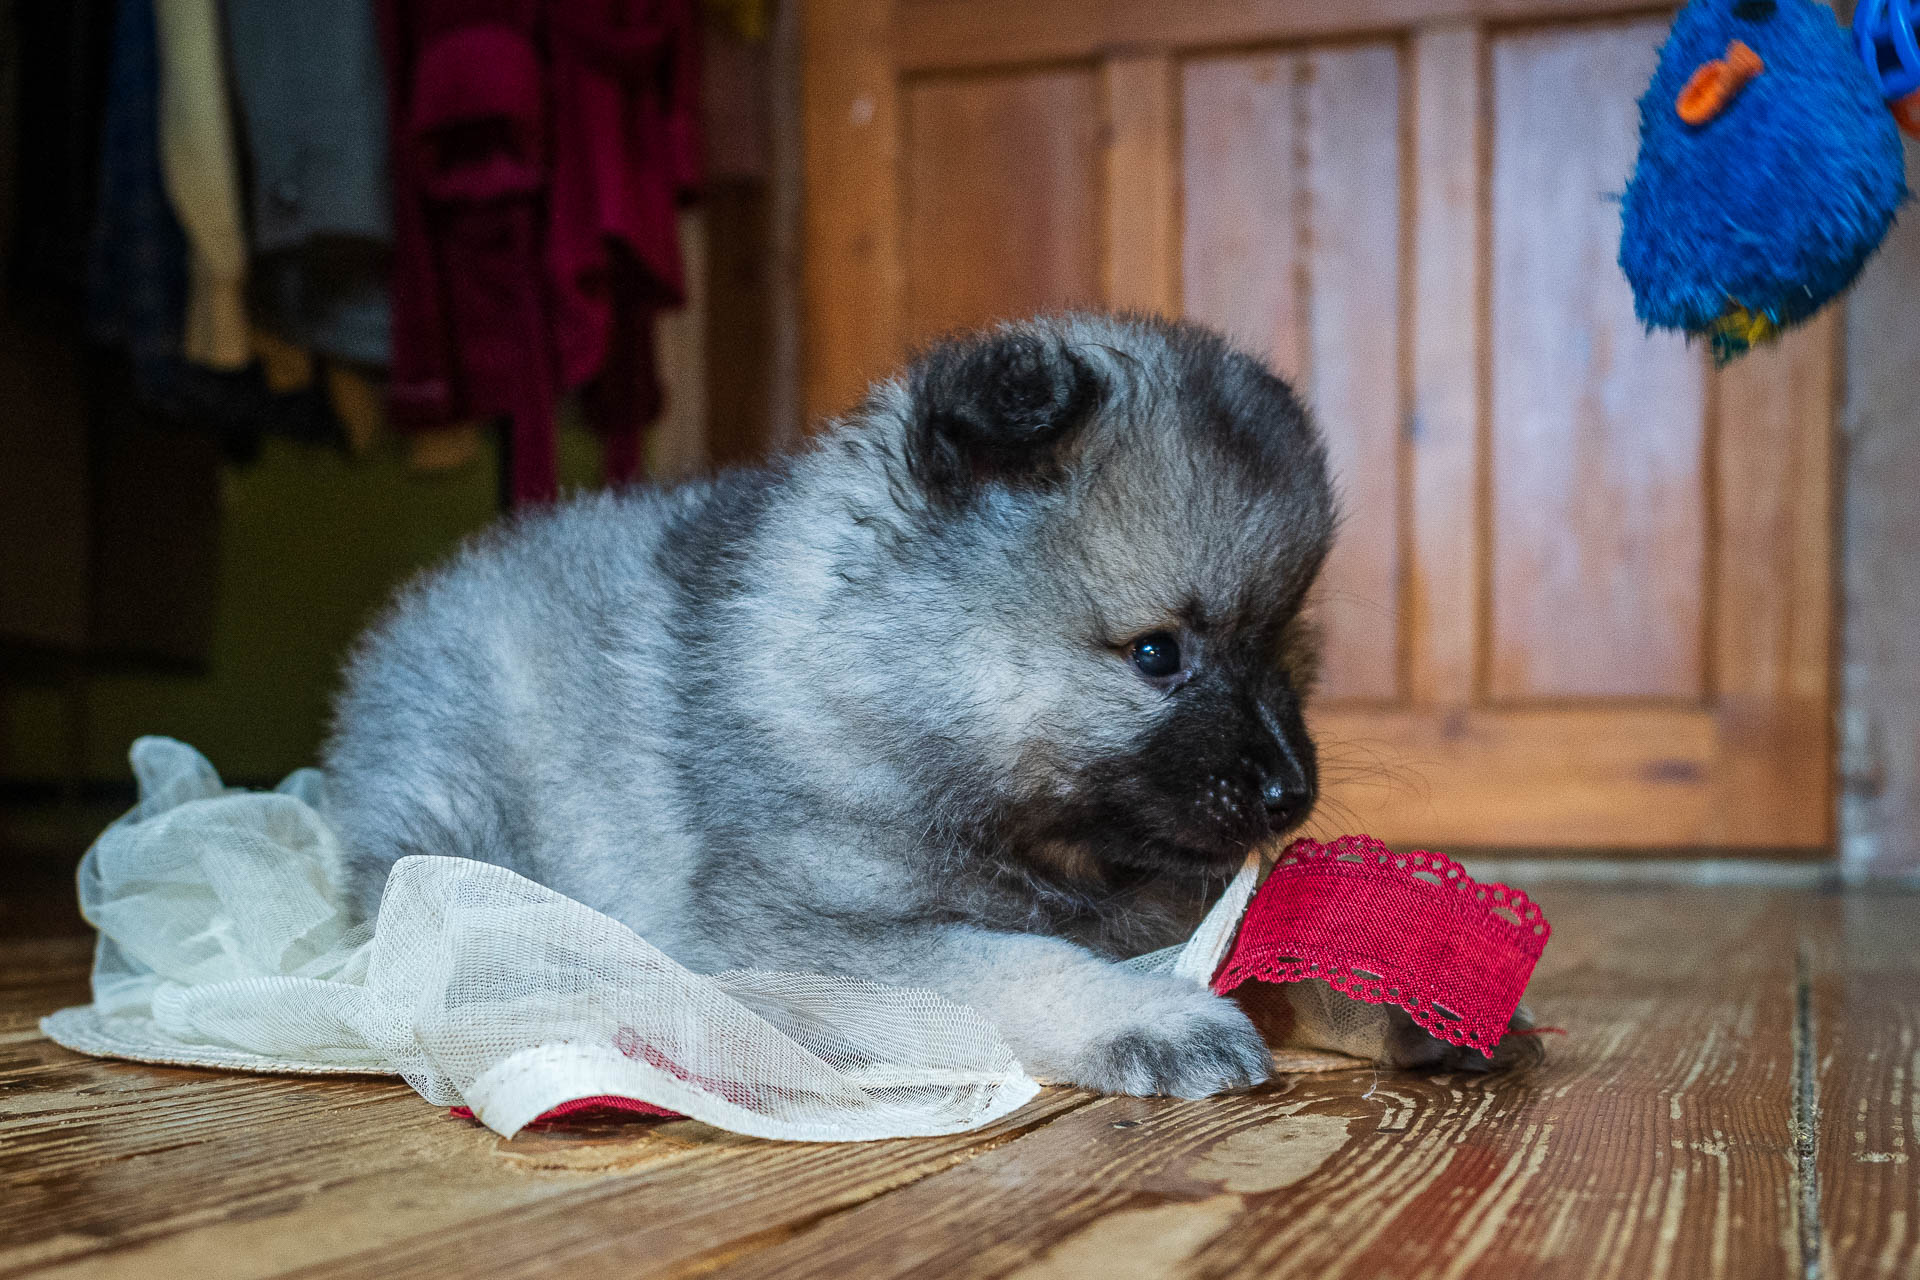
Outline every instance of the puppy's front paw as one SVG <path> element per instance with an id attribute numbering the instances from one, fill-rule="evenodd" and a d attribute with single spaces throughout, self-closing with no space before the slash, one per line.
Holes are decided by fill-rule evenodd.
<path id="1" fill-rule="evenodd" d="M 1258 1030 L 1236 1005 L 1210 993 L 1196 992 L 1193 999 L 1105 1035 L 1091 1046 L 1075 1076 L 1075 1083 L 1106 1093 L 1199 1098 L 1260 1083 L 1270 1076 L 1272 1060 L 1270 1050 Z"/>

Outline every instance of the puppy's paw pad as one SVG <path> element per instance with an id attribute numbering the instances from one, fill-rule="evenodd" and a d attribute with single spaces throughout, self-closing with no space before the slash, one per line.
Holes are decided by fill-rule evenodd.
<path id="1" fill-rule="evenodd" d="M 1200 1098 L 1261 1083 L 1271 1074 L 1271 1052 L 1259 1032 L 1236 1006 L 1212 996 L 1200 1008 L 1117 1032 L 1094 1046 L 1079 1083 L 1106 1093 Z"/>

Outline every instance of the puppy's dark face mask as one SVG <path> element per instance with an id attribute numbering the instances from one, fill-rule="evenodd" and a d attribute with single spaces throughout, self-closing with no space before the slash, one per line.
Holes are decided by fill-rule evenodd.
<path id="1" fill-rule="evenodd" d="M 1075 796 L 1083 839 L 1106 865 L 1218 874 L 1235 869 L 1251 847 L 1296 828 L 1312 810 L 1318 794 L 1317 751 L 1305 722 L 1301 691 L 1310 679 L 1310 646 L 1296 637 L 1276 646 L 1267 637 L 1223 625 L 1177 633 L 1186 663 L 1183 675 L 1165 691 L 1165 709 L 1140 736 L 1136 750 L 1090 763 L 1081 773 Z M 1289 618 L 1283 636 L 1301 625 Z"/>
<path id="2" fill-rule="evenodd" d="M 1126 341 L 1100 341 L 1067 325 L 1021 327 L 933 349 L 912 369 L 909 463 L 927 501 L 926 536 L 951 557 L 973 557 L 955 576 L 973 626 L 993 636 L 971 653 L 1003 652 L 1020 670 L 996 698 L 1019 711 L 1020 739 L 1000 766 L 1006 782 L 982 808 L 983 835 L 1005 853 L 1062 872 L 1112 880 L 1152 875 L 1219 876 L 1237 867 L 1251 848 L 1301 824 L 1317 799 L 1317 759 L 1303 708 L 1318 662 L 1303 603 L 1328 550 L 1335 518 L 1322 447 L 1304 409 L 1282 381 L 1202 328 L 1144 321 L 1123 329 Z M 978 666 L 954 676 L 987 683 Z"/>

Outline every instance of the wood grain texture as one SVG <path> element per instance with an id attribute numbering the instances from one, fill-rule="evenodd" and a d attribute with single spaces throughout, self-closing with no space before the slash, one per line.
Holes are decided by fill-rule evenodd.
<path id="1" fill-rule="evenodd" d="M 1061 61 L 1094 58 L 1114 50 L 1148 47 L 1216 48 L 1378 35 L 1446 21 L 1535 22 L 1624 13 L 1671 12 L 1671 6 L 1651 5 L 1642 0 L 1188 0 L 1172 5 L 1160 0 L 901 0 L 895 11 L 892 40 L 900 66 L 915 70 L 993 66 L 1025 61 Z"/>
<path id="2" fill-rule="evenodd" d="M 1785 988 L 1772 998 L 1730 1002 L 1723 1009 L 1688 1001 L 1656 1006 L 1566 1001 L 1560 1007 L 1593 1041 L 1557 1049 L 1552 1085 L 1504 1090 L 1500 1081 L 1306 1077 L 1241 1099 L 1179 1104 L 1106 1098 L 1044 1131 L 902 1192 L 895 1203 L 870 1204 L 729 1269 L 730 1276 L 1375 1276 L 1525 1275 L 1547 1266 L 1598 1276 L 1785 1274 L 1782 1224 L 1792 1149 L 1783 1077 L 1756 1047 L 1785 1033 Z M 1635 1032 L 1660 1039 L 1645 1057 L 1606 1053 Z M 1626 1117 L 1635 1119 L 1633 1150 L 1617 1146 Z M 1563 1100 L 1576 1092 L 1606 1103 L 1570 1109 Z"/>
<path id="3" fill-rule="evenodd" d="M 1320 742 L 1326 788 L 1332 801 L 1314 820 L 1332 831 L 1365 830 L 1390 843 L 1437 846 L 1487 844 L 1571 849 L 1740 847 L 1734 833 L 1721 828 L 1721 741 L 1710 716 L 1681 707 L 1569 705 L 1546 708 L 1467 709 L 1438 714 L 1419 709 L 1335 707 L 1313 713 L 1309 721 Z M 1748 847 L 1775 847 L 1765 838 L 1752 838 Z"/>
<path id="4" fill-rule="evenodd" d="M 84 1060 L 38 1039 L 33 1019 L 84 992 L 84 943 L 0 944 L 0 1276 L 184 1278 L 433 1275 L 979 1277 L 1426 1277 L 1570 1275 L 1623 1278 L 1909 1276 L 1920 1263 L 1917 1076 L 1920 1071 L 1920 897 L 1717 888 L 1533 886 L 1556 930 L 1528 996 L 1538 1016 L 1568 1032 L 1549 1041 L 1547 1063 L 1523 1074 L 1426 1076 L 1365 1070 L 1282 1079 L 1246 1095 L 1201 1101 L 1105 1098 L 1056 1089 L 998 1127 L 955 1138 L 834 1146 L 753 1142 L 687 1122 L 575 1125 L 507 1141 L 436 1110 L 395 1082 L 251 1077 Z"/>
<path id="5" fill-rule="evenodd" d="M 1844 860 L 1858 871 L 1890 875 L 1920 873 L 1920 627 L 1920 573 L 1915 572 L 1915 549 L 1920 547 L 1920 430 L 1915 430 L 1915 388 L 1920 386 L 1920 329 L 1912 323 L 1913 301 L 1920 296 L 1920 220 L 1910 216 L 1898 220 L 1871 265 L 1848 296 L 1843 322 L 1846 336 L 1844 486 L 1844 655 L 1840 718 L 1843 730 L 1840 846 Z M 1906 140 L 1907 172 L 1920 172 L 1920 142 Z"/>
<path id="6" fill-rule="evenodd" d="M 1534 988 L 1542 1016 L 1576 1028 L 1536 1076 L 1511 1078 L 1379 1076 L 1369 1071 L 1285 1081 L 1243 1098 L 1187 1102 L 1106 1098 L 990 1153 L 739 1261 L 721 1274 L 765 1280 L 811 1277 L 1515 1276 L 1557 1273 L 1621 1277 L 1787 1275 L 1793 1263 L 1790 1077 L 1784 1068 L 1793 1003 L 1789 904 L 1772 894 L 1720 900 L 1712 923 L 1662 909 L 1612 913 L 1604 948 L 1578 943 L 1592 912 L 1550 900 L 1561 934 L 1577 941 Z M 1648 975 L 1650 955 L 1667 956 L 1646 992 L 1622 992 L 1619 981 Z"/>
<path id="7" fill-rule="evenodd" d="M 802 280 L 807 258 L 802 232 L 805 215 L 805 122 L 802 87 L 805 65 L 802 4 L 797 0 L 775 0 L 768 34 L 769 170 L 767 306 L 772 318 L 771 350 L 767 358 L 770 443 L 784 448 L 800 440 L 807 414 L 802 388 L 806 370 L 802 331 L 805 320 Z"/>
<path id="8" fill-rule="evenodd" d="M 1348 517 L 1315 593 L 1327 638 L 1323 697 L 1391 701 L 1399 687 L 1400 408 L 1401 76 L 1396 46 L 1376 44 L 1298 54 L 1260 54 L 1196 60 L 1185 69 L 1183 278 L 1187 314 L 1218 326 L 1292 376 L 1318 415 Z"/>
<path id="9" fill-rule="evenodd" d="M 1715 475 L 1717 483 L 1713 679 L 1717 699 L 1825 703 L 1831 677 L 1830 644 L 1833 586 L 1833 431 L 1836 397 L 1837 317 L 1830 311 L 1717 373 Z"/>
<path id="10" fill-rule="evenodd" d="M 899 357 L 904 283 L 901 260 L 897 164 L 899 128 L 897 80 L 888 42 L 888 0 L 817 0 L 807 5 L 800 25 L 802 137 L 805 190 L 800 229 L 805 246 L 801 285 L 805 351 L 801 383 L 803 416 L 809 421 L 854 405 L 872 380 L 889 374 Z"/>
<path id="11" fill-rule="evenodd" d="M 1346 519 L 1317 589 L 1328 639 L 1323 689 L 1329 698 L 1391 702 L 1400 692 L 1402 642 L 1400 596 L 1402 523 L 1401 226 L 1403 166 L 1400 57 L 1396 45 L 1376 44 L 1312 52 L 1306 59 L 1304 154 L 1305 224 L 1301 228 L 1308 364 L 1304 390 L 1322 421 Z"/>
<path id="12" fill-rule="evenodd" d="M 1830 312 L 1717 374 L 1714 462 L 1714 555 L 1709 618 L 1710 672 L 1725 782 L 1719 824 L 1734 839 L 1825 845 L 1833 839 L 1833 737 L 1828 710 L 1832 680 L 1834 469 L 1833 445 L 1838 366 L 1836 317 Z"/>
<path id="13" fill-rule="evenodd" d="M 1482 33 L 1472 25 L 1422 29 L 1410 45 L 1414 91 L 1412 131 L 1413 236 L 1411 308 L 1412 381 L 1409 431 L 1410 551 L 1406 588 L 1408 699 L 1416 705 L 1459 707 L 1473 699 L 1479 654 L 1482 581 L 1480 547 L 1481 417 L 1480 354 L 1484 348 L 1481 299 Z"/>
<path id="14" fill-rule="evenodd" d="M 1633 314 L 1630 290 L 1614 265 L 1620 231 L 1616 194 L 1634 159 L 1638 133 L 1637 95 L 1650 72 L 1667 23 L 1653 20 L 1512 33 L 1492 40 L 1491 268 L 1492 574 L 1491 694 L 1503 701 L 1582 694 L 1694 699 L 1702 697 L 1702 584 L 1704 580 L 1704 357 L 1674 335 L 1647 337 Z"/>
<path id="15" fill-rule="evenodd" d="M 1632 705 L 1457 709 L 1439 713 L 1417 708 L 1338 706 L 1313 711 L 1308 720 L 1320 746 L 1323 800 L 1309 826 L 1329 834 L 1363 829 L 1391 843 L 1442 848 L 1450 845 L 1698 856 L 1750 854 L 1824 860 L 1832 849 L 1813 833 L 1829 821 L 1820 798 L 1830 781 L 1818 772 L 1777 779 L 1785 797 L 1765 798 L 1762 780 L 1797 748 L 1780 737 L 1819 741 L 1830 731 L 1809 717 L 1796 723 L 1777 713 L 1748 722 L 1685 707 Z M 1785 812 L 1797 795 L 1800 811 Z"/>
<path id="16" fill-rule="evenodd" d="M 1263 354 L 1284 377 L 1303 378 L 1307 365 L 1299 210 L 1306 199 L 1300 162 L 1303 104 L 1297 99 L 1305 70 L 1302 58 L 1289 52 L 1197 59 L 1186 63 L 1182 82 L 1183 188 L 1182 282 L 1184 315 L 1215 326 L 1248 349 Z"/>
<path id="17" fill-rule="evenodd" d="M 1110 58 L 1102 70 L 1107 127 L 1105 211 L 1106 222 L 1104 300 L 1111 307 L 1171 315 L 1178 313 L 1179 169 L 1178 103 L 1174 60 L 1163 52 Z"/>
<path id="18" fill-rule="evenodd" d="M 1100 303 L 1103 285 L 1100 85 L 1092 70 L 1069 69 L 916 80 L 905 88 L 906 149 L 903 199 L 907 280 L 906 337 L 912 342 L 997 319 L 1017 318 L 1042 310 Z"/>
<path id="19" fill-rule="evenodd" d="M 1920 896 L 1890 895 L 1882 897 L 1849 897 L 1810 904 L 1805 928 L 1813 1077 L 1809 1100 L 1817 1114 L 1816 1185 L 1822 1275 L 1893 1279 L 1920 1274 L 1920 1003 L 1912 995 L 1920 986 Z"/>
<path id="20" fill-rule="evenodd" d="M 506 1142 L 474 1123 L 452 1119 L 398 1082 L 260 1077 L 93 1061 L 40 1040 L 29 1019 L 52 1005 L 36 999 L 0 1040 L 0 1276 L 226 1277 L 301 1274 L 404 1276 L 529 1274 L 562 1262 L 644 1274 L 672 1274 L 919 1178 L 1084 1102 L 1084 1095 L 1058 1089 L 997 1126 L 952 1138 L 834 1146 L 754 1142 L 691 1123 L 583 1125 Z"/>

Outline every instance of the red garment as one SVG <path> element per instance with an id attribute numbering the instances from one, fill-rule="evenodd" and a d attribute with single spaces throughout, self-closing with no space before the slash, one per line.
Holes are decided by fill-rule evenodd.
<path id="1" fill-rule="evenodd" d="M 642 433 L 662 405 L 651 346 L 655 313 L 685 300 L 675 212 L 698 180 L 698 28 L 691 0 L 379 0 L 389 75 L 394 211 L 392 408 L 402 425 L 440 426 L 477 415 L 509 415 L 512 426 L 512 493 L 516 502 L 551 500 L 557 493 L 554 411 L 559 391 L 585 387 L 588 412 L 603 437 L 609 480 L 625 482 L 638 471 Z"/>

